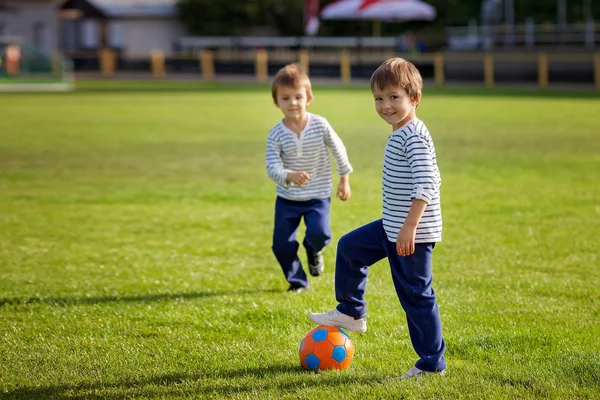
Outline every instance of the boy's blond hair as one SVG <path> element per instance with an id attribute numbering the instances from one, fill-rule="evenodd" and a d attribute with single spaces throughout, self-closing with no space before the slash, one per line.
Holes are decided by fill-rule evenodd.
<path id="1" fill-rule="evenodd" d="M 399 87 L 405 90 L 410 99 L 416 99 L 419 93 L 422 89 L 422 78 L 417 68 L 410 62 L 401 58 L 391 58 L 382 63 L 372 75 L 370 82 L 372 92 L 376 87 L 381 90 L 391 86 Z"/>
<path id="2" fill-rule="evenodd" d="M 303 86 L 306 90 L 307 96 L 309 100 L 313 99 L 311 83 L 309 78 L 302 68 L 297 64 L 289 64 L 279 70 L 274 79 L 272 85 L 272 96 L 276 105 L 277 103 L 277 92 L 280 87 L 285 86 L 297 89 Z"/>

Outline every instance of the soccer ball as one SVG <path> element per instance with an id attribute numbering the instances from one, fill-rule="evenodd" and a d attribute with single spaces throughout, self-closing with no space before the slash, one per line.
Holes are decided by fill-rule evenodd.
<path id="1" fill-rule="evenodd" d="M 354 346 L 350 338 L 341 328 L 329 326 L 318 326 L 307 333 L 300 345 L 299 352 L 300 361 L 302 366 L 307 369 L 317 370 L 338 369 L 345 369 L 349 367 L 352 361 L 354 354 Z"/>

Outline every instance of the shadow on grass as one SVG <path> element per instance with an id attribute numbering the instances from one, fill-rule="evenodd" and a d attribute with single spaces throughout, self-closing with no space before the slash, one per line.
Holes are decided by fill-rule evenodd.
<path id="1" fill-rule="evenodd" d="M 165 92 L 190 92 L 194 93 L 219 92 L 270 92 L 270 86 L 266 84 L 262 84 L 253 82 L 240 82 L 236 83 L 222 82 L 206 82 L 190 80 L 186 81 L 180 81 L 176 80 L 170 81 L 134 80 L 94 81 L 87 80 L 79 82 L 75 93 L 90 93 L 94 94 L 109 93 L 126 93 Z"/>
<path id="2" fill-rule="evenodd" d="M 48 304 L 54 306 L 89 305 L 116 302 L 154 302 L 156 301 L 184 299 L 184 300 L 209 297 L 232 296 L 254 295 L 262 293 L 280 293 L 280 291 L 273 289 L 256 289 L 254 290 L 220 291 L 192 292 L 190 293 L 173 293 L 151 294 L 136 296 L 98 296 L 78 298 L 44 297 L 0 298 L 0 307 L 14 305 L 25 305 L 39 303 Z"/>
<path id="3" fill-rule="evenodd" d="M 275 389 L 288 394 L 301 390 L 305 390 L 308 384 L 314 387 L 336 387 L 349 384 L 368 385 L 379 384 L 383 381 L 377 377 L 356 377 L 334 372 L 322 374 L 315 380 L 307 380 L 306 375 L 315 375 L 315 372 L 305 370 L 298 366 L 290 364 L 277 364 L 264 367 L 247 368 L 235 370 L 213 371 L 209 373 L 176 373 L 159 375 L 136 379 L 128 379 L 113 383 L 94 382 L 66 385 L 31 387 L 23 387 L 6 391 L 2 395 L 2 399 L 118 399 L 134 397 L 152 398 L 157 397 L 188 397 L 201 398 L 206 396 L 226 398 L 242 394 L 254 396 L 261 391 L 271 391 Z M 286 374 L 286 379 L 277 379 Z"/>
<path id="4" fill-rule="evenodd" d="M 145 80 L 104 80 L 82 79 L 77 81 L 77 88 L 75 92 L 67 93 L 63 95 L 82 94 L 114 94 L 165 93 L 252 92 L 269 93 L 270 85 L 251 81 L 229 82 L 207 82 L 192 80 L 165 80 L 161 81 Z M 425 96 L 463 96 L 486 97 L 518 97 L 549 98 L 595 98 L 600 99 L 600 91 L 595 89 L 591 83 L 589 86 L 565 85 L 542 89 L 536 87 L 516 84 L 487 88 L 481 85 L 471 83 L 463 84 L 452 84 L 440 89 L 430 82 L 426 82 L 424 89 Z M 360 92 L 370 97 L 370 89 L 368 81 L 349 84 L 321 83 L 317 80 L 313 85 L 320 90 L 347 92 Z"/>

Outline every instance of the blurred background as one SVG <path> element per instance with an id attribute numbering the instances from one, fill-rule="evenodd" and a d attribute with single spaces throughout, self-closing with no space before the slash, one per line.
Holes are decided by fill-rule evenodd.
<path id="1" fill-rule="evenodd" d="M 239 78 L 266 81 L 282 66 L 290 62 L 300 62 L 308 69 L 313 79 L 340 80 L 344 82 L 367 78 L 381 61 L 397 54 L 415 63 L 425 78 L 433 80 L 440 86 L 450 82 L 470 82 L 490 86 L 500 83 L 527 83 L 544 87 L 553 84 L 575 84 L 600 87 L 600 58 L 598 50 L 600 39 L 600 2 L 583 0 L 227 0 L 0 0 L 0 76 L 3 86 L 13 83 L 50 83 L 56 88 L 68 89 L 73 76 L 96 77 L 200 78 L 207 80 Z"/>
<path id="2" fill-rule="evenodd" d="M 0 399 L 382 399 L 597 399 L 600 392 L 600 147 L 600 0 L 61 0 L 0 0 L 0 91 L 54 91 L 58 93 L 0 93 Z M 357 351 L 351 369 L 343 373 L 304 373 L 298 363 L 298 345 L 312 326 L 306 313 L 332 309 L 336 241 L 345 233 L 381 216 L 381 160 L 391 128 L 376 115 L 367 78 L 384 59 L 400 55 L 416 64 L 425 78 L 424 101 L 417 112 L 433 135 L 442 179 L 444 238 L 435 251 L 434 286 L 439 299 L 450 370 L 446 378 L 396 384 L 389 380 L 412 367 L 415 356 L 386 261 L 369 271 L 369 334 L 351 336 Z M 286 296 L 287 284 L 271 250 L 275 186 L 265 173 L 265 144 L 269 130 L 281 117 L 267 85 L 279 67 L 294 61 L 306 66 L 316 89 L 310 112 L 325 116 L 343 140 L 353 166 L 351 202 L 332 201 L 332 243 L 325 253 L 326 271 L 305 294 Z"/>

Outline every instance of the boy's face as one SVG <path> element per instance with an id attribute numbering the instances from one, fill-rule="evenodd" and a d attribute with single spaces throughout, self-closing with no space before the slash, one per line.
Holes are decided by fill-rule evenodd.
<path id="1" fill-rule="evenodd" d="M 414 117 L 415 113 L 415 109 L 420 100 L 421 94 L 419 91 L 417 98 L 411 99 L 403 88 L 391 86 L 383 89 L 375 86 L 373 92 L 376 110 L 380 117 L 393 127 L 393 130 L 400 128 Z"/>
<path id="2" fill-rule="evenodd" d="M 287 119 L 299 119 L 303 117 L 306 112 L 307 107 L 312 99 L 308 96 L 306 88 L 303 86 L 297 88 L 286 86 L 282 86 L 277 89 L 277 106 L 282 112 Z"/>

